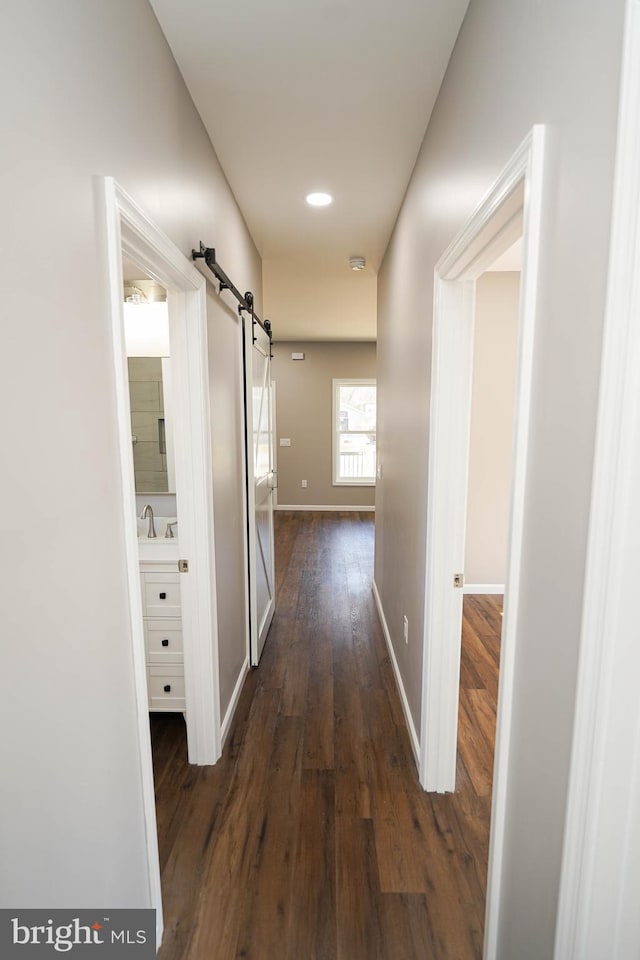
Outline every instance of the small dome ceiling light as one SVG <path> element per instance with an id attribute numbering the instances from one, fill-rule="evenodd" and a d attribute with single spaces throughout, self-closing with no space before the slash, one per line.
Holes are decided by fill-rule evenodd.
<path id="1" fill-rule="evenodd" d="M 158 282 L 147 277 L 143 277 L 139 279 L 124 281 L 124 301 L 131 303 L 138 304 L 157 302 L 164 302 L 167 298 L 167 292 Z"/>
<path id="2" fill-rule="evenodd" d="M 356 271 L 360 271 L 364 269 L 366 265 L 366 261 L 365 257 L 361 256 L 350 256 L 349 259 L 349 263 L 352 270 Z"/>
<path id="3" fill-rule="evenodd" d="M 125 303 L 132 303 L 137 305 L 149 302 L 148 298 L 140 288 L 135 285 L 125 284 Z"/>
<path id="4" fill-rule="evenodd" d="M 323 192 L 312 192 L 305 197 L 306 201 L 310 206 L 321 207 L 328 206 L 333 202 L 333 198 L 329 193 Z"/>

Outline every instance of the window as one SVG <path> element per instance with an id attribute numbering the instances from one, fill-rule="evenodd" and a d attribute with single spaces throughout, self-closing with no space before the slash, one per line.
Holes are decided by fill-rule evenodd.
<path id="1" fill-rule="evenodd" d="M 355 380 L 335 379 L 333 383 L 333 485 L 374 485 L 376 474 L 376 381 L 372 379 L 359 379 Z"/>

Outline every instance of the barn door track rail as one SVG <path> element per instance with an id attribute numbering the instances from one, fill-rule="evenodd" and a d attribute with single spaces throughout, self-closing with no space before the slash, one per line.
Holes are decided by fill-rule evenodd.
<path id="1" fill-rule="evenodd" d="M 259 324 L 272 342 L 272 326 L 269 320 L 262 321 L 254 312 L 254 297 L 252 291 L 246 291 L 243 296 L 233 283 L 217 261 L 215 248 L 209 247 L 200 242 L 199 250 L 192 249 L 192 257 L 194 261 L 202 259 L 218 281 L 220 294 L 225 290 L 229 290 L 238 302 L 238 312 L 241 316 L 244 311 L 251 316 L 252 322 Z"/>

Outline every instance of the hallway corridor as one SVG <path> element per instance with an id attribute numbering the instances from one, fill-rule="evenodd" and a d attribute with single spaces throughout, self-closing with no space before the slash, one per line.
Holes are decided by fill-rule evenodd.
<path id="1" fill-rule="evenodd" d="M 475 960 L 481 956 L 491 785 L 501 597 L 476 597 L 465 600 L 458 791 L 455 795 L 428 795 L 420 789 L 397 690 L 372 595 L 373 514 L 277 513 L 277 609 L 260 667 L 248 676 L 222 759 L 215 767 L 189 767 L 185 757 L 182 715 L 153 714 L 152 725 L 165 924 L 160 960 Z"/>

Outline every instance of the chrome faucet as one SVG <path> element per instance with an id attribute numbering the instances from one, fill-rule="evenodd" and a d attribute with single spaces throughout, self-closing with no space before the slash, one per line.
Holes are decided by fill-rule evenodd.
<path id="1" fill-rule="evenodd" d="M 158 537 L 155 530 L 154 523 L 153 510 L 150 504 L 146 504 L 143 508 L 140 519 L 144 519 L 148 518 L 149 522 L 147 536 L 149 539 Z"/>
<path id="2" fill-rule="evenodd" d="M 178 521 L 177 520 L 170 522 L 168 522 L 166 527 L 165 538 L 174 538 L 175 536 L 173 530 L 173 528 L 177 525 Z"/>

